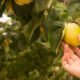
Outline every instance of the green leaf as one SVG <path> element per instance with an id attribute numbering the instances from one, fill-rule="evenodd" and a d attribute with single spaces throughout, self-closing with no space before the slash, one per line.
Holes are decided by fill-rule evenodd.
<path id="1" fill-rule="evenodd" d="M 54 16 L 54 10 L 51 10 L 49 13 L 48 17 L 46 19 L 46 25 L 48 28 L 48 37 L 51 47 L 53 51 L 53 52 L 57 52 L 61 41 L 62 40 L 62 36 L 63 26 L 63 20 L 62 22 L 57 20 L 58 18 L 59 17 L 55 14 Z"/>
<path id="2" fill-rule="evenodd" d="M 40 34 L 40 27 L 37 27 L 32 33 L 32 34 L 29 39 L 29 42 L 32 43 L 39 38 Z"/>
<path id="3" fill-rule="evenodd" d="M 0 8 L 0 16 L 1 18 L 2 14 L 4 11 L 6 7 L 8 0 L 4 0 L 6 1 L 1 1 L 3 2 L 1 7 Z"/>
<path id="4" fill-rule="evenodd" d="M 42 11 L 47 8 L 48 4 L 50 0 L 35 0 L 35 4 L 34 11 L 37 13 Z"/>
<path id="5" fill-rule="evenodd" d="M 67 7 L 68 13 L 73 19 L 79 18 L 80 16 L 80 4 L 77 0 L 76 2 L 74 1 L 73 1 L 69 3 Z"/>
<path id="6" fill-rule="evenodd" d="M 37 40 L 40 35 L 40 26 L 43 20 L 43 14 L 41 13 L 33 17 L 33 19 L 27 24 L 26 24 L 24 29 L 23 32 L 28 40 L 30 44 L 31 43 L 35 41 L 36 40 Z"/>
<path id="7" fill-rule="evenodd" d="M 0 8 L 1 8 L 4 1 L 5 0 L 0 0 Z"/>
<path id="8" fill-rule="evenodd" d="M 33 6 L 33 2 L 29 4 L 23 5 L 22 6 L 18 5 L 13 1 L 15 0 L 12 0 L 12 4 L 11 2 L 13 10 L 16 15 L 21 22 L 21 23 L 25 23 L 24 24 L 28 22 L 32 19 L 32 12 L 31 14 Z"/>
<path id="9" fill-rule="evenodd" d="M 58 2 L 54 5 L 56 6 L 53 6 L 54 11 L 56 15 L 58 18 L 58 20 L 62 21 L 66 21 L 66 20 L 68 17 L 67 7 L 65 6 L 63 2 Z"/>
<path id="10" fill-rule="evenodd" d="M 62 39 L 62 35 L 63 27 L 61 26 L 64 26 L 60 23 L 55 23 L 54 21 L 53 26 L 56 28 L 50 28 L 52 29 L 51 31 L 49 27 L 49 31 L 50 30 L 48 34 L 50 44 L 51 44 L 53 51 L 57 53 L 58 51 L 58 49 L 60 45 L 60 43 Z"/>

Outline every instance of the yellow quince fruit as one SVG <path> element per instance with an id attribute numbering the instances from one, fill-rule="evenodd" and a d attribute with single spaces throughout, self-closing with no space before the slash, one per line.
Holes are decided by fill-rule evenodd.
<path id="1" fill-rule="evenodd" d="M 15 0 L 15 3 L 18 5 L 22 5 L 20 6 L 31 3 L 33 0 Z"/>
<path id="2" fill-rule="evenodd" d="M 80 34 L 80 26 L 78 24 L 74 23 L 65 23 L 64 34 L 63 40 L 68 44 L 72 46 L 79 46 L 80 44 L 80 42 L 78 38 Z"/>

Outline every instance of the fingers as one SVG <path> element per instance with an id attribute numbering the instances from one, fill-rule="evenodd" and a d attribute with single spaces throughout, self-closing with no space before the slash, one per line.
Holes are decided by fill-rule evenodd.
<path id="1" fill-rule="evenodd" d="M 70 53 L 71 52 L 72 54 L 72 51 L 69 46 L 65 43 L 63 41 L 62 46 L 64 54 L 65 53 Z"/>
<path id="2" fill-rule="evenodd" d="M 70 65 L 67 60 L 62 59 L 62 63 L 63 69 L 64 67 L 66 71 L 67 70 L 69 73 Z"/>
<path id="3" fill-rule="evenodd" d="M 73 47 L 73 51 L 77 54 L 78 57 L 80 57 L 80 49 L 77 47 Z"/>
<path id="4" fill-rule="evenodd" d="M 64 55 L 70 55 L 68 56 L 73 55 L 74 55 L 74 52 L 72 48 L 63 42 L 62 44 L 63 50 Z"/>
<path id="5" fill-rule="evenodd" d="M 76 68 L 72 65 L 77 62 L 76 61 L 80 60 L 79 56 L 80 57 L 80 49 L 78 47 L 71 47 L 66 44 L 64 42 L 62 43 L 63 52 L 64 54 L 62 58 L 62 64 L 66 71 L 68 71 L 70 73 L 74 75 L 77 76 L 74 72 L 75 72 L 74 68 Z M 79 41 L 80 41 L 80 35 L 79 35 Z M 76 52 L 74 53 L 74 52 Z M 75 53 L 77 53 L 75 54 Z M 78 54 L 76 55 L 76 54 Z M 78 56 L 77 56 L 78 55 Z M 76 64 L 75 65 L 76 65 Z"/>
<path id="6" fill-rule="evenodd" d="M 73 47 L 71 50 L 71 46 L 70 48 L 66 43 L 62 42 L 62 46 L 64 53 L 65 53 L 69 52 L 74 53 L 74 50 L 80 57 L 80 49 L 76 47 Z M 79 34 L 78 39 L 80 42 L 80 36 Z M 73 49 L 73 50 L 72 51 L 72 49 Z"/>
<path id="7" fill-rule="evenodd" d="M 65 54 L 63 55 L 62 61 L 65 61 L 71 64 L 74 61 L 78 60 L 79 58 L 78 56 L 80 56 L 80 49 L 76 47 L 76 48 L 73 49 L 73 48 L 72 48 L 66 44 L 64 42 L 62 43 L 62 47 L 63 47 L 63 53 Z M 75 51 L 77 53 L 77 55 L 76 54 L 74 54 Z M 79 55 L 77 56 L 77 55 Z"/>
<path id="8" fill-rule="evenodd" d="M 73 60 L 77 60 L 78 58 L 79 55 L 80 57 L 80 49 L 76 47 L 77 48 L 74 47 L 72 48 L 63 42 L 62 44 L 63 50 L 64 55 L 67 55 L 63 58 L 67 59 L 68 58 L 69 60 L 70 56 Z M 74 53 L 75 51 L 78 55 L 78 56 L 75 54 Z"/>
<path id="9" fill-rule="evenodd" d="M 71 59 L 71 56 L 73 53 L 72 49 L 66 44 L 64 43 L 62 43 L 63 47 L 64 54 L 62 59 L 62 63 L 63 65 L 70 64 L 74 61 L 72 57 Z"/>

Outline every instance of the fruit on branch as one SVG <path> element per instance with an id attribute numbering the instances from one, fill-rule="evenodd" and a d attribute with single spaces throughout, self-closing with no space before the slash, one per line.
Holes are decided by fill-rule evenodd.
<path id="1" fill-rule="evenodd" d="M 18 5 L 15 1 L 16 0 L 12 0 L 11 2 L 12 8 L 14 12 L 14 13 L 21 22 L 21 23 L 25 24 L 29 22 L 32 18 L 32 13 L 33 5 L 33 1 L 29 4 Z M 20 0 L 23 1 L 25 0 Z M 28 0 L 26 0 L 26 1 L 27 1 Z"/>
<path id="2" fill-rule="evenodd" d="M 16 4 L 19 5 L 23 5 L 31 3 L 33 0 L 15 0 Z"/>
<path id="3" fill-rule="evenodd" d="M 64 37 L 63 38 L 66 43 L 72 46 L 79 46 L 80 44 L 80 42 L 78 38 L 80 33 L 80 26 L 78 24 L 74 23 L 65 23 L 65 26 L 63 32 L 64 30 Z"/>

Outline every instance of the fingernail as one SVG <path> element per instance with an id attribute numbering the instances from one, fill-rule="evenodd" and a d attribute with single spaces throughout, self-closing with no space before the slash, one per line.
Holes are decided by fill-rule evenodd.
<path id="1" fill-rule="evenodd" d="M 65 49 L 68 49 L 68 45 L 66 43 L 64 46 Z"/>
<path id="2" fill-rule="evenodd" d="M 66 44 L 65 43 L 64 49 L 64 53 L 69 53 L 69 49 L 70 50 L 68 45 Z"/>
<path id="3" fill-rule="evenodd" d="M 62 42 L 62 47 L 65 48 L 66 44 L 65 42 Z"/>

